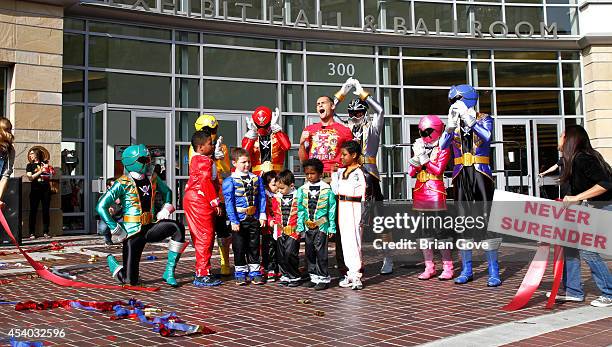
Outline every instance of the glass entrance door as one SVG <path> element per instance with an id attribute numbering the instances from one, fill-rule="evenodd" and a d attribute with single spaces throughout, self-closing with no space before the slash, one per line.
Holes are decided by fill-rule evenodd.
<path id="1" fill-rule="evenodd" d="M 553 120 L 511 120 L 501 120 L 498 130 L 501 135 L 501 141 L 497 144 L 498 152 L 497 162 L 500 163 L 498 185 L 500 189 L 552 199 L 557 198 L 559 193 L 557 180 L 558 176 L 551 174 L 540 183 L 538 179 L 538 173 L 547 169 L 558 161 L 559 157 L 557 146 L 560 130 L 560 122 Z"/>
<path id="2" fill-rule="evenodd" d="M 171 120 L 169 112 L 110 108 L 105 104 L 101 104 L 92 109 L 92 122 L 91 165 L 90 174 L 92 193 L 92 202 L 91 211 L 95 211 L 95 206 L 100 196 L 107 190 L 106 181 L 110 178 L 116 178 L 124 174 L 124 168 L 120 160 L 124 149 L 133 144 L 145 144 L 151 153 L 152 165 L 159 175 L 173 189 L 174 177 L 173 169 L 174 165 L 174 157 L 170 155 L 171 133 Z M 90 225 L 94 227 L 98 224 L 93 219 Z M 162 204 L 159 200 L 156 204 Z M 90 215 L 96 216 L 95 212 Z"/>

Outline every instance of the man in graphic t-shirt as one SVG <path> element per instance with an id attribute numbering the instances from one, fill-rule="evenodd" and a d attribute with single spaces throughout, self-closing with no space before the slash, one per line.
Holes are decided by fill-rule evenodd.
<path id="1" fill-rule="evenodd" d="M 298 155 L 301 162 L 311 158 L 316 158 L 320 160 L 324 163 L 324 178 L 329 177 L 334 168 L 341 165 L 340 156 L 340 148 L 344 142 L 352 140 L 353 136 L 351 130 L 340 123 L 334 121 L 335 105 L 334 100 L 327 96 L 322 96 L 317 99 L 316 105 L 317 111 L 320 116 L 321 122 L 310 125 L 305 128 L 301 135 Z"/>
<path id="2" fill-rule="evenodd" d="M 334 121 L 335 107 L 336 102 L 331 98 L 327 96 L 320 96 L 316 102 L 316 108 L 321 120 L 321 122 L 310 125 L 305 128 L 301 135 L 298 155 L 301 162 L 311 158 L 316 158 L 322 161 L 324 165 L 323 181 L 331 182 L 331 172 L 336 170 L 341 165 L 341 147 L 343 143 L 353 139 L 352 131 L 347 127 L 339 123 Z M 341 242 L 339 235 L 335 236 L 336 251 L 335 256 L 341 277 L 345 274 L 346 268 L 342 251 Z"/>

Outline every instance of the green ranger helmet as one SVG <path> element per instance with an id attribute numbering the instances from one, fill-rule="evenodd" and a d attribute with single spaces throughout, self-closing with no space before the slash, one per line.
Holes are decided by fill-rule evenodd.
<path id="1" fill-rule="evenodd" d="M 132 145 L 126 148 L 123 152 L 121 160 L 124 167 L 127 172 L 137 172 L 142 174 L 146 173 L 151 160 L 150 155 L 148 150 L 144 144 L 137 145 Z"/>

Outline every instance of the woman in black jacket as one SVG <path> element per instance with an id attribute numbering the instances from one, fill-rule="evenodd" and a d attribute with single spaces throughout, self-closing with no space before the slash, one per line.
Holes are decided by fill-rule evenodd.
<path id="1" fill-rule="evenodd" d="M 592 148 L 589 137 L 585 129 L 579 125 L 572 125 L 567 127 L 561 139 L 563 151 L 564 171 L 560 179 L 561 183 L 569 186 L 569 191 L 563 201 L 566 206 L 581 203 L 585 205 L 612 211 L 612 168 L 603 158 L 600 153 Z M 584 291 L 581 284 L 580 263 L 581 257 L 589 265 L 594 281 L 603 294 L 597 299 L 591 302 L 591 306 L 602 307 L 612 307 L 612 278 L 606 262 L 602 259 L 598 253 L 572 248 L 565 248 L 565 268 L 563 281 L 566 289 L 566 295 L 558 298 L 563 301 L 584 301 Z"/>
<path id="2" fill-rule="evenodd" d="M 50 214 L 49 215 L 51 196 L 51 190 L 50 181 L 55 172 L 54 168 L 49 164 L 48 160 L 45 160 L 43 152 L 40 148 L 31 148 L 28 157 L 29 163 L 26 167 L 26 175 L 31 182 L 30 201 L 29 231 L 31 239 L 36 238 L 36 221 L 38 205 L 42 203 L 43 225 L 43 231 L 45 239 L 49 237 Z"/>

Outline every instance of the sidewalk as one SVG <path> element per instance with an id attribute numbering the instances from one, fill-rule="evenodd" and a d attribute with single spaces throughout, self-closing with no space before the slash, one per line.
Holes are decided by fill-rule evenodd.
<path id="1" fill-rule="evenodd" d="M 76 346 L 118 345 L 125 346 L 159 346 L 172 344 L 180 346 L 214 345 L 219 346 L 308 346 L 312 345 L 341 346 L 371 345 L 382 346 L 407 346 L 433 342 L 439 345 L 482 345 L 473 337 L 492 330 L 505 337 L 494 343 L 495 339 L 484 345 L 553 345 L 557 342 L 572 345 L 606 346 L 612 343 L 612 335 L 609 330 L 612 310 L 591 308 L 588 303 L 599 295 L 592 283 L 588 269 L 582 269 L 588 295 L 585 302 L 558 304 L 553 311 L 545 309 L 545 293 L 551 286 L 550 270 L 526 309 L 516 312 L 507 312 L 499 309 L 511 300 L 522 280 L 534 251 L 531 247 L 505 244 L 501 251 L 503 287 L 486 288 L 486 263 L 482 263 L 482 254 L 475 253 L 475 281 L 461 287 L 448 281 L 419 281 L 416 276 L 422 271 L 418 253 L 397 252 L 395 272 L 389 276 L 379 276 L 381 256 L 370 247 L 364 249 L 366 265 L 365 290 L 355 291 L 338 287 L 336 278 L 329 290 L 317 292 L 304 287 L 282 288 L 275 285 L 236 287 L 230 279 L 221 286 L 214 288 L 196 288 L 191 285 L 194 261 L 192 248 L 188 248 L 177 269 L 178 279 L 182 286 L 173 290 L 160 280 L 165 264 L 165 244 L 155 244 L 146 246 L 141 265 L 141 276 L 145 285 L 162 287 L 156 292 L 105 291 L 61 287 L 39 278 L 22 278 L 26 268 L 11 268 L 0 270 L 0 279 L 13 281 L 0 286 L 1 299 L 8 301 L 75 299 L 98 301 L 126 300 L 133 297 L 146 304 L 163 309 L 164 313 L 174 312 L 187 323 L 207 325 L 217 334 L 163 338 L 141 323 L 126 320 L 112 321 L 107 313 L 60 308 L 46 311 L 15 312 L 12 305 L 0 305 L 0 338 L 6 336 L 11 329 L 44 328 L 64 329 L 65 338 L 45 338 L 45 345 Z M 91 264 L 87 262 L 92 254 L 121 253 L 120 248 L 106 249 L 98 238 L 71 238 L 51 239 L 70 246 L 62 253 L 40 253 L 37 258 L 47 258 L 43 263 L 68 269 L 79 281 L 113 284 L 103 257 Z M 548 320 L 556 315 L 566 315 L 574 320 L 549 324 Z M 0 262 L 18 261 L 25 263 L 22 257 L 0 255 Z M 528 335 L 522 335 L 504 324 L 526 330 Z M 295 301 L 302 298 L 312 299 L 312 304 L 300 304 Z M 146 255 L 155 255 L 159 260 L 145 261 Z M 218 271 L 217 253 L 212 265 Z M 324 311 L 324 316 L 316 316 L 314 311 Z M 548 324 L 548 329 L 540 329 L 539 324 Z"/>

